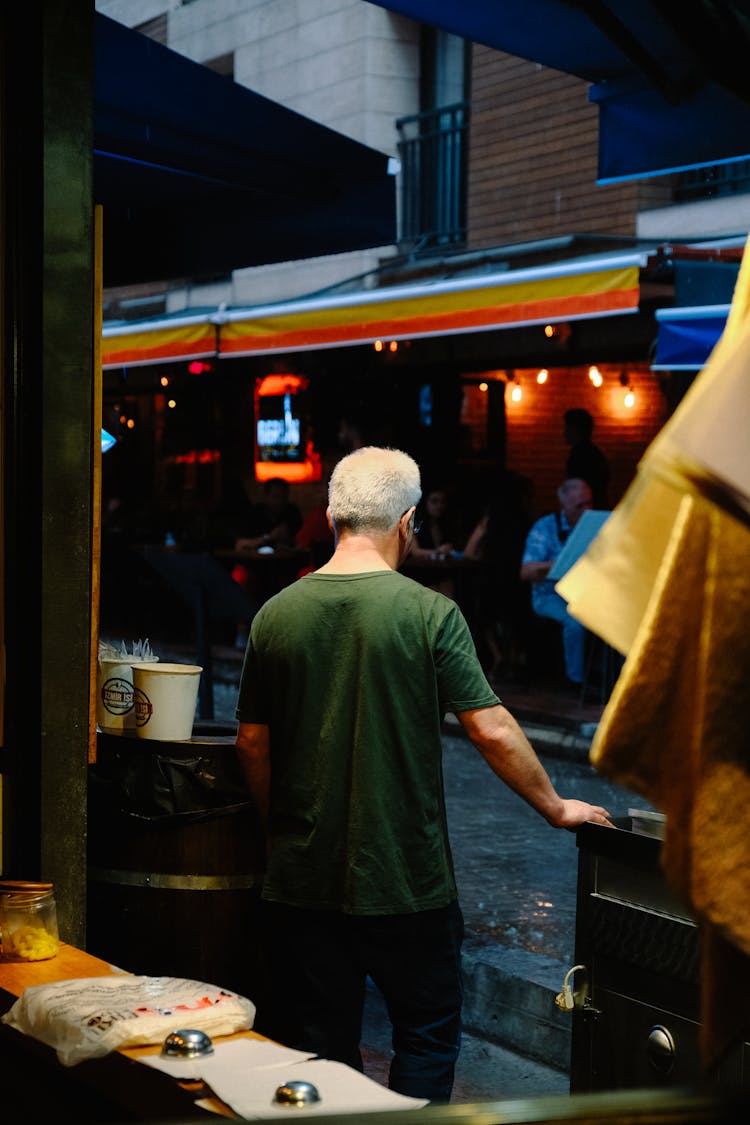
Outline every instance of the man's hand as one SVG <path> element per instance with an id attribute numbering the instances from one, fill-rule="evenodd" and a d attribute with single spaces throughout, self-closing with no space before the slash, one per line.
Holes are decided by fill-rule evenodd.
<path id="1" fill-rule="evenodd" d="M 530 561 L 522 564 L 520 572 L 520 577 L 522 581 L 535 582 L 545 580 L 553 565 L 553 560 L 548 561 Z"/>
<path id="2" fill-rule="evenodd" d="M 608 810 L 576 799 L 563 799 L 558 795 L 537 755 L 517 722 L 502 704 L 485 708 L 458 712 L 458 717 L 468 736 L 496 775 L 517 793 L 553 827 L 573 829 L 587 821 L 613 827 Z"/>
<path id="3" fill-rule="evenodd" d="M 611 820 L 609 812 L 601 806 L 592 805 L 576 799 L 563 799 L 560 814 L 549 820 L 553 827 L 573 829 L 585 823 L 594 823 L 610 827 L 614 827 Z"/>

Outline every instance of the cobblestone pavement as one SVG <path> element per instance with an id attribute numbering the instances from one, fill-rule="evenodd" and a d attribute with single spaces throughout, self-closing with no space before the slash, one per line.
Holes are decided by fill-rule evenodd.
<path id="1" fill-rule="evenodd" d="M 553 829 L 503 783 L 496 779 L 473 746 L 464 737 L 444 736 L 444 765 L 449 828 L 460 899 L 468 932 L 486 940 L 567 961 L 573 956 L 578 856 L 575 833 Z M 643 800 L 601 777 L 590 764 L 539 754 L 559 794 L 603 805 L 614 815 L 626 815 L 630 806 L 644 807 Z"/>

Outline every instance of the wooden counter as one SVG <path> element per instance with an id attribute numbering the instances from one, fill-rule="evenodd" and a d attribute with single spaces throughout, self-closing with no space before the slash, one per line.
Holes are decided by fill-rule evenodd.
<path id="1" fill-rule="evenodd" d="M 5 1024 L 0 1024 L 0 1077 L 5 1088 L 20 1091 L 14 1101 L 17 1109 L 24 1105 L 24 1119 L 43 1120 L 47 1115 L 51 1121 L 81 1125 L 103 1125 L 110 1122 L 178 1120 L 209 1120 L 217 1115 L 234 1116 L 221 1102 L 210 1099 L 203 1105 L 197 1104 L 197 1099 L 205 1100 L 206 1094 L 200 1083 L 179 1083 L 160 1071 L 139 1064 L 137 1060 L 145 1055 L 158 1053 L 160 1045 L 122 1049 L 102 1058 L 88 1060 L 71 1067 L 62 1067 L 53 1049 Z M 0 1014 L 5 1013 L 25 988 L 67 979 L 110 975 L 115 970 L 109 963 L 62 942 L 56 957 L 43 961 L 24 963 L 0 962 Z M 263 1038 L 249 1030 L 231 1037 Z"/>

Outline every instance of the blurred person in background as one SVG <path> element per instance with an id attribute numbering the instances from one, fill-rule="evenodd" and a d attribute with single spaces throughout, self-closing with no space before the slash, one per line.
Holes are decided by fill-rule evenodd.
<path id="1" fill-rule="evenodd" d="M 555 583 L 547 578 L 570 533 L 586 510 L 592 508 L 592 490 L 583 479 L 565 480 L 558 490 L 559 510 L 542 517 L 533 524 L 526 539 L 520 572 L 521 580 L 531 583 L 532 609 L 538 616 L 556 621 L 561 625 L 566 674 L 570 684 L 580 687 L 584 680 L 584 653 L 585 627 L 569 614 L 566 601 L 555 591 Z"/>
<path id="2" fill-rule="evenodd" d="M 608 509 L 608 493 L 610 473 L 609 461 L 603 452 L 593 443 L 594 419 L 585 408 L 571 408 L 564 413 L 564 437 L 570 448 L 565 469 L 565 479 L 583 479 L 589 486 L 592 493 L 592 504 L 594 508 L 604 510 Z"/>
<path id="3" fill-rule="evenodd" d="M 467 539 L 463 552 L 465 557 L 479 564 L 476 582 L 476 618 L 485 666 L 490 683 L 517 681 L 523 677 L 526 656 L 524 636 L 530 613 L 529 587 L 521 580 L 520 569 L 526 537 L 530 526 L 531 486 L 529 479 L 510 469 L 501 470 L 493 482 L 493 489 L 482 515 Z"/>
<path id="4" fill-rule="evenodd" d="M 442 487 L 433 487 L 426 491 L 415 516 L 415 532 L 409 558 L 410 566 L 418 568 L 420 563 L 449 560 L 462 543 L 463 537 L 458 520 L 452 512 L 449 489 Z M 448 572 L 442 573 L 426 566 L 423 571 L 417 570 L 414 575 L 418 580 L 450 597 L 456 597 L 456 584 L 454 576 Z"/>

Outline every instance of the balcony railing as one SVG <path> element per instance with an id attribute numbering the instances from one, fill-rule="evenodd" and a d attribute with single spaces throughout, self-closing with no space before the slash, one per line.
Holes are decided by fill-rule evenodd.
<path id="1" fill-rule="evenodd" d="M 469 107 L 467 103 L 458 103 L 398 119 L 396 125 L 399 135 L 398 147 L 402 170 L 400 240 L 415 242 L 424 247 L 451 246 L 464 243 L 466 235 L 466 183 Z"/>
<path id="2" fill-rule="evenodd" d="M 682 202 L 750 192 L 750 160 L 744 159 L 723 164 L 707 166 L 683 172 L 678 175 L 673 192 L 675 202 Z"/>

